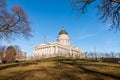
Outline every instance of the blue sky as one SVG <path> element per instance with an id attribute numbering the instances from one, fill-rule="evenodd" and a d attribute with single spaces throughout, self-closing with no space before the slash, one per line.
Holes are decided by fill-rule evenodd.
<path id="1" fill-rule="evenodd" d="M 96 15 L 97 10 L 94 7 L 95 4 L 91 5 L 90 6 L 87 11 L 87 13 L 77 18 L 77 12 L 73 11 L 71 4 L 71 0 L 7 0 L 7 9 L 10 10 L 10 8 L 18 3 L 19 3 L 20 7 L 21 5 L 27 13 L 29 18 L 32 22 L 31 26 L 33 31 L 32 33 L 34 37 L 33 37 L 28 40 L 26 40 L 21 37 L 22 38 L 17 38 L 13 41 L 9 42 L 5 41 L 1 41 L 0 44 L 3 45 L 19 45 L 24 52 L 25 50 L 28 54 L 29 55 L 33 55 L 33 50 L 35 45 L 42 43 L 44 40 L 44 36 L 46 36 L 46 42 L 52 42 L 56 41 L 58 34 L 62 27 L 66 28 L 65 29 L 69 34 L 71 45 L 79 46 L 78 47 L 85 51 L 94 51 L 94 46 L 96 47 L 96 51 L 99 52 L 120 52 L 120 31 L 108 30 L 108 24 L 101 23 L 100 19 L 99 21 L 99 16 Z"/>

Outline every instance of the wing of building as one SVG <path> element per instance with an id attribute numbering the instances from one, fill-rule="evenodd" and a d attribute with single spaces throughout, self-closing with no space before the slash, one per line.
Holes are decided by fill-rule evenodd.
<path id="1" fill-rule="evenodd" d="M 39 44 L 41 45 L 36 45 L 34 48 L 34 58 L 37 59 L 44 58 L 53 57 L 60 56 L 69 57 L 84 58 L 85 56 L 85 55 L 84 51 L 80 50 L 79 48 L 75 46 L 71 46 L 70 44 L 70 40 L 68 34 L 65 30 L 66 29 L 62 28 L 61 31 L 60 31 L 56 42 L 44 43 Z"/>
<path id="2" fill-rule="evenodd" d="M 17 51 L 16 54 L 16 60 L 21 61 L 26 60 L 27 54 L 26 52 L 21 51 Z"/>

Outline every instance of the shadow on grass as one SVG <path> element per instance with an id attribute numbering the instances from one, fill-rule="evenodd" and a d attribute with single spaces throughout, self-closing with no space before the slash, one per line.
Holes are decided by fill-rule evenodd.
<path id="1" fill-rule="evenodd" d="M 15 63 L 5 64 L 0 66 L 0 70 L 5 70 L 3 69 L 11 68 L 19 66 L 28 66 L 34 64 L 38 64 L 35 62 L 24 62 L 22 63 Z"/>
<path id="2" fill-rule="evenodd" d="M 80 69 L 84 70 L 85 73 L 87 73 L 95 75 L 101 75 L 106 77 L 110 77 L 116 80 L 120 80 L 120 77 L 118 73 L 118 76 L 114 75 L 107 73 L 109 74 L 101 72 L 89 69 L 88 69 L 83 66 L 100 66 L 98 67 L 102 66 L 106 66 L 107 67 L 109 65 L 105 65 L 93 64 L 82 64 L 75 62 L 69 62 L 71 63 L 65 62 L 61 62 L 64 64 L 68 64 L 79 68 Z M 113 67 L 120 68 L 120 67 L 112 66 L 110 67 Z M 97 80 L 98 80 L 98 79 L 97 78 Z"/>
<path id="3" fill-rule="evenodd" d="M 12 74 L 12 75 L 8 77 L 2 76 L 0 76 L 0 80 L 80 80 L 75 74 L 71 72 L 71 68 L 62 67 L 58 67 L 54 66 L 52 67 L 46 68 L 42 67 L 41 69 L 37 69 L 22 71 L 17 72 L 13 72 L 9 73 Z M 64 70 L 61 70 L 62 69 Z"/>
<path id="4" fill-rule="evenodd" d="M 114 67 L 120 69 L 120 66 L 118 66 L 108 65 L 108 63 L 106 64 L 99 64 L 93 63 L 93 64 L 89 62 L 91 61 L 83 61 L 79 62 L 75 61 L 61 61 L 63 62 L 59 62 L 61 63 L 73 65 L 79 65 L 83 66 L 81 65 L 86 66 L 94 66 L 99 67 L 103 66 L 110 67 Z M 98 62 L 96 63 L 100 63 L 102 62 Z M 109 64 L 111 64 L 110 62 Z"/>
<path id="5" fill-rule="evenodd" d="M 26 70 L 14 71 L 13 71 L 9 73 L 11 75 L 0 75 L 0 80 L 110 80 L 108 79 L 112 78 L 112 80 L 119 80 L 120 78 L 119 76 L 116 76 L 108 73 L 107 75 L 107 73 L 103 73 L 98 71 L 96 71 L 89 69 L 88 69 L 83 66 L 86 66 L 86 65 L 87 64 L 87 66 L 89 66 L 90 66 L 90 64 L 88 65 L 87 63 L 88 62 L 85 62 L 86 64 L 83 63 L 79 63 L 70 61 L 66 62 L 68 61 L 64 62 L 60 62 L 60 64 L 61 65 L 56 65 L 59 64 L 59 63 L 55 63 L 57 64 L 53 66 L 49 66 L 41 67 L 41 66 L 34 68 Z M 92 66 L 96 66 L 96 64 L 94 65 L 93 63 Z"/>

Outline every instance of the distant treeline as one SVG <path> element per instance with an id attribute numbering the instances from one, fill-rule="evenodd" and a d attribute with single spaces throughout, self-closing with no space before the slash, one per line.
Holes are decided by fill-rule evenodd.
<path id="1" fill-rule="evenodd" d="M 117 52 L 85 52 L 86 59 L 87 58 L 120 58 L 120 52 L 116 53 Z"/>

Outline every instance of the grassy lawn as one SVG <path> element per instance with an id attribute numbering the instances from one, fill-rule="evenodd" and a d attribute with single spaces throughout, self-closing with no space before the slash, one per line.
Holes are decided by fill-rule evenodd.
<path id="1" fill-rule="evenodd" d="M 80 61 L 75 62 L 71 61 L 66 61 L 59 63 L 58 63 L 54 61 L 50 61 L 50 62 L 37 62 L 29 63 L 28 61 L 26 65 L 26 63 L 22 63 L 6 64 L 0 65 L 0 80 L 120 80 L 120 64 L 107 63 L 99 62 Z"/>

